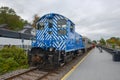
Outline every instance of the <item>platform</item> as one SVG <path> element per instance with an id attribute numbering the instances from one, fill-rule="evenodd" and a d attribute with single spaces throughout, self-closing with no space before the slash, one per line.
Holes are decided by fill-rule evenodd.
<path id="1" fill-rule="evenodd" d="M 103 51 L 101 54 L 100 51 L 96 48 L 91 51 L 90 52 L 84 61 L 78 63 L 80 64 L 76 67 L 76 68 L 65 75 L 62 79 L 63 80 L 120 80 L 120 62 L 114 62 L 112 59 L 112 55 L 107 52 L 103 50 Z"/>

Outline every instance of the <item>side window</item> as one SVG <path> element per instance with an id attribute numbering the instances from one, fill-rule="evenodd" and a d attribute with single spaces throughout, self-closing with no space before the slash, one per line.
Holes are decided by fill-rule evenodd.
<path id="1" fill-rule="evenodd" d="M 50 29 L 51 27 L 52 29 L 53 23 L 52 19 L 48 19 L 48 26 Z"/>
<path id="2" fill-rule="evenodd" d="M 37 24 L 37 29 L 39 30 L 43 30 L 44 28 L 44 24 L 45 23 L 41 22 Z"/>
<path id="3" fill-rule="evenodd" d="M 57 21 L 57 24 L 59 28 L 65 28 L 67 23 L 68 22 L 64 19 L 61 19 Z"/>
<path id="4" fill-rule="evenodd" d="M 58 30 L 58 34 L 61 35 L 66 35 L 67 31 L 66 33 L 66 30 L 60 30 L 62 29 Z"/>
<path id="5" fill-rule="evenodd" d="M 74 25 L 71 25 L 70 28 L 70 32 L 74 32 Z"/>

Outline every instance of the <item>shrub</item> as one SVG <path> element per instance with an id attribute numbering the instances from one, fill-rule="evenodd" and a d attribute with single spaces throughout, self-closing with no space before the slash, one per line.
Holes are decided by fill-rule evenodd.
<path id="1" fill-rule="evenodd" d="M 7 72 L 12 71 L 17 69 L 26 68 L 28 67 L 28 63 L 26 62 L 28 62 L 26 53 L 25 53 L 23 49 L 15 47 L 16 46 L 12 46 L 10 47 L 5 47 L 1 50 L 0 51 L 0 74 L 6 73 Z"/>

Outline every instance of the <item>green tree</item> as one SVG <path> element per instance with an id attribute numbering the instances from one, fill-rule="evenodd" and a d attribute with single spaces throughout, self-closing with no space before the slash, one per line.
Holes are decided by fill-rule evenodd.
<path id="1" fill-rule="evenodd" d="M 119 46 L 120 48 L 120 38 L 115 37 L 111 37 L 111 38 L 106 40 L 107 44 L 112 46 L 112 48 L 115 48 L 115 46 Z"/>
<path id="2" fill-rule="evenodd" d="M 117 38 L 116 44 L 120 47 L 120 38 Z"/>
<path id="3" fill-rule="evenodd" d="M 0 10 L 0 24 L 8 24 L 8 27 L 7 28 L 11 30 L 18 30 L 22 29 L 24 25 L 28 23 L 28 22 L 20 18 L 20 16 L 16 15 L 16 13 L 12 8 L 6 7 L 1 7 Z"/>
<path id="4" fill-rule="evenodd" d="M 99 42 L 100 42 L 101 45 L 106 45 L 106 40 L 105 42 L 104 38 L 101 38 Z"/>
<path id="5" fill-rule="evenodd" d="M 96 44 L 97 44 L 97 41 L 95 40 L 91 41 Z"/>
<path id="6" fill-rule="evenodd" d="M 112 38 L 105 40 L 108 42 L 106 43 L 112 44 L 116 44 L 117 40 L 118 39 L 114 37 L 110 37 Z"/>
<path id="7" fill-rule="evenodd" d="M 15 15 L 16 15 L 16 13 L 12 8 L 6 7 L 1 7 L 0 9 L 0 13 L 8 14 Z"/>

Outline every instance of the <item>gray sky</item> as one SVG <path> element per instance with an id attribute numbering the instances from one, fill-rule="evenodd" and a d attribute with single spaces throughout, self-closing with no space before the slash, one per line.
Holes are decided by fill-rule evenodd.
<path id="1" fill-rule="evenodd" d="M 120 37 L 120 31 L 119 33 L 120 27 L 120 0 L 0 0 L 0 6 L 7 6 L 13 8 L 17 13 L 20 16 L 24 19 L 29 20 L 27 21 L 32 22 L 34 14 L 38 14 L 39 16 L 43 16 L 44 14 L 51 13 L 57 13 L 61 14 L 66 17 L 73 21 L 76 25 L 76 32 L 78 32 L 78 33 L 88 37 L 93 40 L 95 39 L 99 40 L 102 37 L 106 39 L 107 39 L 113 36 L 118 37 Z"/>

